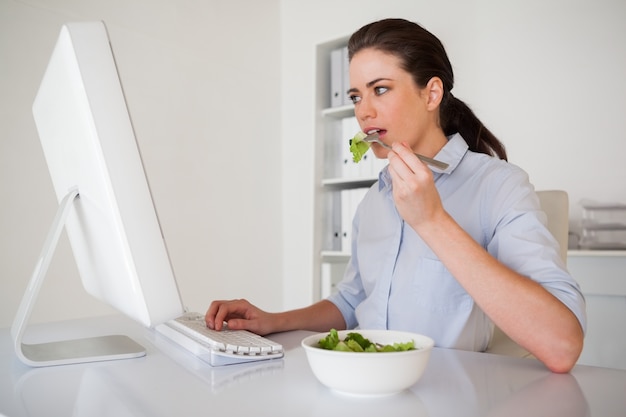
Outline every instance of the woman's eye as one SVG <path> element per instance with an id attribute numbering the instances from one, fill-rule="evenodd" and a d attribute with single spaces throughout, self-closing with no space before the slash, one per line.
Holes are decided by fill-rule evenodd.
<path id="1" fill-rule="evenodd" d="M 358 103 L 361 99 L 359 96 L 354 95 L 350 95 L 349 98 L 352 102 L 354 104 Z"/>
<path id="2" fill-rule="evenodd" d="M 374 91 L 376 95 L 381 95 L 385 93 L 389 89 L 386 87 L 378 86 L 374 88 Z"/>

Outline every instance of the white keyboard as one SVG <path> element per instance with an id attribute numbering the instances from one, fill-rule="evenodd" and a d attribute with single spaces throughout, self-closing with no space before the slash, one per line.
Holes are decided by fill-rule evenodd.
<path id="1" fill-rule="evenodd" d="M 283 346 L 269 339 L 244 330 L 227 330 L 217 331 L 209 329 L 206 325 L 204 317 L 197 313 L 186 313 L 185 315 L 156 326 L 155 330 L 188 350 L 199 358 L 213 366 L 218 366 L 246 362 L 274 359 L 284 357 Z"/>

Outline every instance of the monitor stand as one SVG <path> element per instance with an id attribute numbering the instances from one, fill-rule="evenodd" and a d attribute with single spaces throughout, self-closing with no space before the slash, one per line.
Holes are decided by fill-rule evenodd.
<path id="1" fill-rule="evenodd" d="M 36 367 L 124 359 L 145 356 L 146 352 L 144 348 L 128 337 L 121 335 L 111 335 L 71 340 L 58 341 L 36 344 L 26 344 L 21 342 L 38 294 L 46 274 L 68 215 L 72 209 L 75 199 L 79 197 L 78 189 L 72 189 L 63 199 L 60 204 L 29 283 L 21 302 L 11 329 L 11 335 L 13 340 L 15 351 L 19 359 L 27 365 Z"/>

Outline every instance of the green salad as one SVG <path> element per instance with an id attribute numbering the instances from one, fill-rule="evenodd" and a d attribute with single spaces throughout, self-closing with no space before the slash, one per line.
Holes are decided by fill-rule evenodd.
<path id="1" fill-rule="evenodd" d="M 354 332 L 348 333 L 344 340 L 340 340 L 336 329 L 331 329 L 329 334 L 317 342 L 322 349 L 332 350 L 354 352 L 395 352 L 412 350 L 416 349 L 414 341 L 402 343 L 395 343 L 391 345 L 383 345 L 372 342 L 358 333 Z"/>
<path id="2" fill-rule="evenodd" d="M 370 143 L 362 141 L 367 135 L 363 132 L 358 132 L 350 141 L 350 150 L 353 155 L 353 160 L 355 163 L 360 161 L 365 153 L 367 152 L 370 147 Z"/>

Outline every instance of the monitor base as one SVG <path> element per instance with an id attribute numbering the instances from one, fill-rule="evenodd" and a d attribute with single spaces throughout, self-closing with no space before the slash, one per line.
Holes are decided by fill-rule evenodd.
<path id="1" fill-rule="evenodd" d="M 81 339 L 59 341 L 36 344 L 29 344 L 21 343 L 20 347 L 21 355 L 20 359 L 29 366 L 38 367 L 113 360 L 126 359 L 141 357 L 146 355 L 145 349 L 129 337 L 122 335 L 108 335 Z"/>

